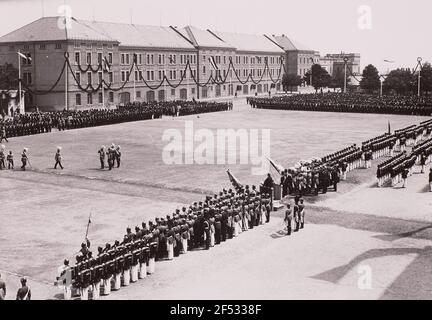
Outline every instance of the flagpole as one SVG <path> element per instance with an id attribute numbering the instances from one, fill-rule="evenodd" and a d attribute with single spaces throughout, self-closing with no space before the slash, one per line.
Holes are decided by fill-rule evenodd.
<path id="1" fill-rule="evenodd" d="M 68 105 L 68 67 L 66 64 L 65 69 L 65 106 L 66 110 L 69 110 Z"/>
<path id="2" fill-rule="evenodd" d="M 102 77 L 101 82 L 102 98 L 102 104 L 103 108 L 105 107 L 105 103 L 104 88 L 104 63 L 106 68 L 106 62 L 103 58 L 102 65 Z"/>
<path id="3" fill-rule="evenodd" d="M 18 77 L 19 81 L 19 106 L 21 110 L 22 91 L 21 78 L 21 59 L 20 50 L 18 50 L 18 69 L 19 73 Z"/>

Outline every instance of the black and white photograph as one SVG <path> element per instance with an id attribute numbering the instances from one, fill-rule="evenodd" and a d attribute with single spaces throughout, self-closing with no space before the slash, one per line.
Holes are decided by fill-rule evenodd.
<path id="1" fill-rule="evenodd" d="M 432 4 L 428 1 L 316 0 L 304 1 L 282 0 L 165 0 L 0 0 L 0 300 L 50 300 L 52 305 L 68 299 L 73 304 L 80 300 L 169 301 L 160 316 L 187 319 L 241 315 L 257 317 L 265 311 L 266 301 L 333 300 L 432 300 L 432 44 L 430 40 Z M 212 300 L 212 308 L 192 304 Z"/>

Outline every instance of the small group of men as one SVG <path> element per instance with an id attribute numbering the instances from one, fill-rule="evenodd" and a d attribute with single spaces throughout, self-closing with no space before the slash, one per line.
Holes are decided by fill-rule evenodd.
<path id="1" fill-rule="evenodd" d="M 14 155 L 11 149 L 7 155 L 6 157 L 5 152 L 5 145 L 1 145 L 0 148 L 0 170 L 2 170 L 6 169 L 6 165 L 5 160 L 7 161 L 7 169 L 10 170 L 14 170 Z M 22 162 L 21 169 L 22 171 L 26 171 L 27 166 L 29 165 L 31 166 L 28 154 L 29 149 L 28 148 L 24 148 L 21 154 L 21 164 Z M 61 147 L 57 147 L 57 150 L 54 157 L 55 161 L 54 169 L 57 169 L 57 165 L 58 166 L 62 169 L 64 169 L 62 162 Z"/>
<path id="2" fill-rule="evenodd" d="M 27 279 L 23 276 L 20 280 L 21 286 L 18 290 L 16 296 L 16 300 L 31 300 L 31 290 L 30 288 L 27 284 Z M 2 278 L 1 273 L 0 276 L 0 301 L 6 299 L 7 291 L 6 283 Z"/>
<path id="3" fill-rule="evenodd" d="M 101 169 L 105 169 L 105 158 L 107 158 L 107 162 L 109 170 L 111 170 L 115 167 L 115 163 L 117 168 L 119 168 L 121 163 L 121 148 L 118 144 L 117 147 L 113 142 L 112 144 L 108 149 L 104 146 L 101 147 L 98 152 L 99 156 Z"/>
<path id="4" fill-rule="evenodd" d="M 287 235 L 291 235 L 292 232 L 298 232 L 299 230 L 304 228 L 305 220 L 305 210 L 304 199 L 297 195 L 294 199 L 294 204 L 288 203 L 286 205 L 287 207 L 285 211 L 285 215 L 284 222 L 286 226 L 287 231 Z"/>

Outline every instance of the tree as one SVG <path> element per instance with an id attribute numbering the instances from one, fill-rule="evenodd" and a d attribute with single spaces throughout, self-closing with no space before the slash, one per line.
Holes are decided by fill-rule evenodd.
<path id="1" fill-rule="evenodd" d="M 333 75 L 330 82 L 329 87 L 334 89 L 340 88 L 341 90 L 344 88 L 344 84 L 345 78 L 344 73 L 341 69 L 340 71 Z M 351 81 L 350 77 L 347 76 L 346 81 L 348 86 Z"/>
<path id="2" fill-rule="evenodd" d="M 360 87 L 364 90 L 369 93 L 372 93 L 380 88 L 380 78 L 379 73 L 376 67 L 371 64 L 370 64 L 364 68 L 361 81 L 360 82 Z"/>
<path id="3" fill-rule="evenodd" d="M 0 65 L 0 90 L 16 89 L 18 85 L 18 69 L 16 68 L 11 64 L 5 63 L 4 65 Z"/>
<path id="4" fill-rule="evenodd" d="M 383 84 L 383 89 L 387 91 L 393 91 L 397 93 L 395 94 L 402 95 L 407 95 L 413 93 L 415 89 L 417 82 L 414 74 L 408 69 L 397 69 L 391 71 L 385 80 Z"/>
<path id="5" fill-rule="evenodd" d="M 421 92 L 426 93 L 431 93 L 432 91 L 432 65 L 428 62 L 427 62 L 422 66 L 421 73 Z"/>
<path id="6" fill-rule="evenodd" d="M 284 74 L 282 80 L 282 84 L 285 92 L 289 90 L 292 92 L 294 87 L 300 86 L 302 84 L 302 80 L 301 77 L 295 74 Z"/>
<path id="7" fill-rule="evenodd" d="M 329 87 L 329 86 L 331 82 L 331 77 L 325 69 L 323 68 L 318 64 L 314 64 L 311 69 L 305 75 L 303 79 L 308 85 L 311 85 L 310 81 L 311 77 L 311 70 L 312 72 L 312 85 L 315 89 L 317 91 L 320 89 L 325 87 Z"/>

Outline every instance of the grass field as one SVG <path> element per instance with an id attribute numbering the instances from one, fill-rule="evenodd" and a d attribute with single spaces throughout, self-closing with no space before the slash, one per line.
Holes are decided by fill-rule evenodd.
<path id="1" fill-rule="evenodd" d="M 92 222 L 89 235 L 94 247 L 121 238 L 127 226 L 133 227 L 146 220 L 172 213 L 179 206 L 203 199 L 206 193 L 210 194 L 230 186 L 225 170 L 229 168 L 244 184 L 256 184 L 262 181 L 264 176 L 251 175 L 251 165 L 166 165 L 162 160 L 162 150 L 167 143 L 161 140 L 165 130 L 172 129 L 184 130 L 185 121 L 192 120 L 195 129 L 271 129 L 271 157 L 286 167 L 291 166 L 299 160 L 326 154 L 384 133 L 390 120 L 392 130 L 423 121 L 422 117 L 352 114 L 291 112 L 249 109 L 242 99 L 236 102 L 233 111 L 193 116 L 138 122 L 15 138 L 11 138 L 6 150 L 14 150 L 17 167 L 19 163 L 19 155 L 23 147 L 28 147 L 32 168 L 25 172 L 19 170 L 0 172 L 1 229 L 0 234 L 0 270 L 13 274 L 26 275 L 41 285 L 40 297 L 52 297 L 56 289 L 48 285 L 55 277 L 57 268 L 66 256 L 72 258 L 83 240 L 88 216 L 92 212 Z M 122 168 L 111 171 L 99 170 L 98 148 L 113 143 L 122 145 Z M 62 146 L 64 170 L 53 170 L 56 146 Z M 361 179 L 368 181 L 372 179 L 374 174 L 373 170 L 360 173 Z M 273 225 L 261 232 L 273 234 L 280 225 Z M 131 298 L 148 297 L 138 291 L 129 292 Z M 219 264 L 224 265 L 223 254 L 218 254 Z M 363 206 L 360 213 L 368 213 L 368 206 Z M 187 266 L 187 261 L 177 272 L 182 273 Z M 219 297 L 218 293 L 209 291 L 210 297 Z M 329 230 L 319 228 L 316 232 L 323 231 L 327 237 Z M 359 181 L 353 179 L 351 184 L 354 189 Z M 337 201 L 334 195 L 329 194 L 330 201 Z M 256 297 L 257 291 L 252 291 L 249 297 Z M 333 202 L 329 206 L 341 210 Z M 282 249 L 278 246 L 274 246 L 275 252 Z M 233 248 L 230 254 L 234 254 L 238 248 Z M 266 234 L 262 244 L 270 237 Z M 124 299 L 125 293 L 116 296 Z M 349 188 L 342 186 L 342 193 Z M 184 297 L 196 297 L 193 293 Z M 170 286 L 161 284 L 162 289 Z M 265 297 L 272 297 L 269 291 Z M 253 286 L 250 290 L 260 290 Z M 189 256 L 190 264 L 195 265 Z M 258 276 L 252 272 L 251 277 Z"/>

